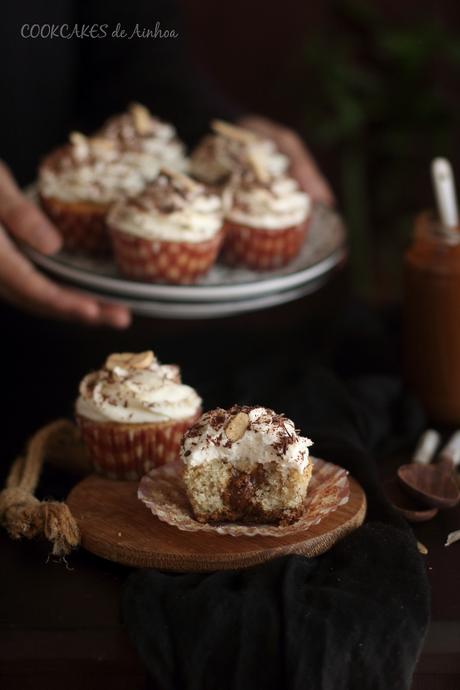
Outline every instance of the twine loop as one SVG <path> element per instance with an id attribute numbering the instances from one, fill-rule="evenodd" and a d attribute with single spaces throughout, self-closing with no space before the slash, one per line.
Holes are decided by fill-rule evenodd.
<path id="1" fill-rule="evenodd" d="M 65 556 L 80 543 L 80 534 L 77 524 L 66 503 L 54 501 L 40 501 L 34 495 L 40 476 L 47 449 L 58 438 L 65 436 L 75 437 L 75 426 L 67 420 L 56 420 L 39 430 L 30 440 L 26 455 L 18 458 L 13 464 L 7 479 L 6 486 L 0 494 L 0 521 L 13 539 L 30 538 L 42 535 L 51 542 L 53 555 L 60 557 Z"/>

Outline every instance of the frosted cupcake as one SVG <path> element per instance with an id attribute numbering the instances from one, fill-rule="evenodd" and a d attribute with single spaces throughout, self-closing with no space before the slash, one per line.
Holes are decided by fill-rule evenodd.
<path id="1" fill-rule="evenodd" d="M 56 150 L 45 159 L 39 169 L 38 188 L 41 204 L 48 215 L 59 229 L 62 235 L 65 248 L 71 251 L 88 253 L 94 255 L 105 254 L 110 251 L 110 242 L 105 223 L 107 213 L 112 203 L 128 191 L 134 193 L 143 187 L 144 181 L 141 175 L 119 161 L 119 152 L 113 142 L 99 137 L 89 138 L 78 132 L 73 132 L 70 136 L 68 144 Z"/>
<path id="2" fill-rule="evenodd" d="M 222 225 L 223 221 L 222 199 L 185 175 L 163 167 L 158 177 L 139 195 L 115 206 L 108 217 L 115 258 L 118 268 L 123 275 L 134 280 L 180 284 L 192 283 L 208 271 L 215 261 L 223 239 Z"/>
<path id="3" fill-rule="evenodd" d="M 85 444 L 96 471 L 113 479 L 138 479 L 154 467 L 178 461 L 180 445 L 184 432 L 194 424 L 201 412 L 201 400 L 193 388 L 181 383 L 179 367 L 172 365 L 161 365 L 156 359 L 152 351 L 137 353 L 122 353 L 109 356 L 102 369 L 88 374 L 80 383 L 80 393 L 76 403 L 76 418 Z"/>
<path id="4" fill-rule="evenodd" d="M 184 466 L 184 481 L 195 518 L 201 522 L 229 522 L 290 523 L 300 518 L 303 513 L 303 507 L 312 470 L 308 447 L 313 444 L 308 438 L 300 436 L 291 420 L 264 407 L 246 407 L 234 406 L 228 411 L 219 408 L 204 414 L 184 436 L 181 449 L 181 456 Z"/>
<path id="5" fill-rule="evenodd" d="M 289 165 L 289 161 L 287 157 L 279 152 L 274 142 L 260 137 L 251 131 L 216 119 L 211 124 L 214 133 L 204 137 L 192 154 L 190 161 L 190 174 L 197 179 L 205 184 L 218 186 L 226 184 L 232 175 L 247 167 L 247 156 L 249 148 L 255 151 L 270 175 L 277 176 L 285 173 Z"/>
<path id="6" fill-rule="evenodd" d="M 249 160 L 251 165 L 240 174 L 234 176 L 231 184 L 226 191 L 227 197 L 224 229 L 225 239 L 222 256 L 224 262 L 233 266 L 243 266 L 259 271 L 275 269 L 286 265 L 299 254 L 306 236 L 311 204 L 310 197 L 300 189 L 296 181 L 287 175 L 273 177 L 253 151 Z"/>
<path id="7" fill-rule="evenodd" d="M 161 164 L 168 161 L 172 167 L 183 168 L 185 164 L 184 147 L 177 138 L 173 127 L 152 117 L 144 107 L 134 104 L 127 113 L 110 119 L 97 135 L 88 137 L 78 132 L 72 133 L 68 144 L 56 150 L 45 159 L 39 169 L 38 188 L 42 206 L 61 232 L 67 250 L 95 255 L 109 254 L 111 246 L 106 224 L 107 213 L 114 203 L 137 194 L 157 175 Z"/>

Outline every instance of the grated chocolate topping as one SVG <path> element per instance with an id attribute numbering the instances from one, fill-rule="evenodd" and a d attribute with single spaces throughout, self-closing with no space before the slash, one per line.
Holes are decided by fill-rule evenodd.
<path id="1" fill-rule="evenodd" d="M 234 461 L 239 459 L 232 450 L 244 446 L 244 453 L 268 453 L 271 459 L 277 459 L 282 462 L 288 457 L 288 462 L 304 462 L 308 456 L 308 446 L 312 443 L 299 435 L 292 421 L 283 414 L 277 413 L 271 409 L 258 406 L 240 405 L 236 404 L 227 410 L 218 408 L 205 413 L 191 429 L 186 432 L 183 441 L 183 458 L 187 459 L 196 454 L 207 454 L 207 449 L 217 448 L 221 450 L 223 457 L 231 453 Z M 226 430 L 230 422 L 242 412 L 249 417 L 249 422 L 237 439 L 233 440 L 227 436 Z M 264 458 L 255 458 L 255 462 L 264 462 Z"/>

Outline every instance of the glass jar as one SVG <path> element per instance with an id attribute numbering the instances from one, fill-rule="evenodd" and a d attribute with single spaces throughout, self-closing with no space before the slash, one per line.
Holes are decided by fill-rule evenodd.
<path id="1" fill-rule="evenodd" d="M 432 421 L 448 425 L 460 425 L 460 231 L 446 232 L 432 213 L 424 212 L 416 218 L 412 243 L 406 251 L 404 264 L 404 368 L 408 384 L 420 400 L 427 414 Z"/>

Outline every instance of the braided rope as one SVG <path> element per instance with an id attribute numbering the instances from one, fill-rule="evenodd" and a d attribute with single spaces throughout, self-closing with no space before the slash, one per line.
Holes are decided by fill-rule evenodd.
<path id="1" fill-rule="evenodd" d="M 6 482 L 6 486 L 0 494 L 0 521 L 13 539 L 30 538 L 42 535 L 53 544 L 52 553 L 57 556 L 64 556 L 80 544 L 80 533 L 76 522 L 66 504 L 62 502 L 52 501 L 39 501 L 34 495 L 40 476 L 47 449 L 57 436 L 70 434 L 75 437 L 75 427 L 71 422 L 61 419 L 53 422 L 42 428 L 31 438 L 25 457 L 19 457 L 13 464 Z"/>

